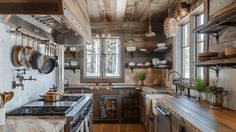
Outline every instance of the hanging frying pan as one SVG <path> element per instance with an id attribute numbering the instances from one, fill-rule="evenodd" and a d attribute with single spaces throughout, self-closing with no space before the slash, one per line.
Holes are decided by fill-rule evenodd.
<path id="1" fill-rule="evenodd" d="M 39 51 L 39 43 L 37 46 L 37 52 L 33 55 L 32 59 L 32 63 L 31 66 L 32 64 L 32 69 L 36 69 L 35 70 L 42 66 L 44 60 L 43 56 L 44 57 Z"/>
<path id="2" fill-rule="evenodd" d="M 26 56 L 26 65 L 29 67 L 31 67 L 31 64 L 32 58 L 35 52 L 36 52 L 33 47 L 35 46 L 33 44 L 31 48 L 31 46 L 29 46 L 30 39 L 28 39 L 27 44 L 27 46 L 25 47 L 28 51 L 29 52 Z"/>
<path id="3" fill-rule="evenodd" d="M 18 55 L 22 47 L 21 45 L 18 45 L 17 38 L 18 40 L 18 36 L 16 34 L 16 38 L 15 42 L 16 46 L 13 48 L 12 57 L 12 61 L 14 65 L 14 66 L 19 67 L 21 66 L 18 60 Z"/>
<path id="4" fill-rule="evenodd" d="M 23 45 L 23 38 L 21 38 L 21 45 L 17 45 L 14 49 L 12 57 L 13 57 L 13 64 L 17 67 L 23 66 L 25 63 L 24 51 L 25 52 Z M 17 37 L 16 38 L 17 40 Z"/>
<path id="5" fill-rule="evenodd" d="M 44 74 L 48 74 L 53 71 L 53 70 L 55 66 L 55 61 L 51 56 L 51 50 L 50 46 L 45 46 L 45 52 L 46 54 L 44 56 L 44 61 L 42 67 L 39 68 L 39 71 Z"/>
<path id="6" fill-rule="evenodd" d="M 24 37 L 22 37 L 22 43 L 21 41 L 22 47 L 20 51 L 19 50 L 18 58 L 19 64 L 22 66 L 26 65 L 26 57 L 29 53 L 29 50 L 24 47 Z"/>
<path id="7" fill-rule="evenodd" d="M 170 9 L 168 9 L 168 17 L 165 19 L 164 24 L 163 26 L 166 37 L 169 38 L 176 36 L 177 30 L 177 23 L 176 19 L 175 19 L 171 17 L 172 13 Z"/>

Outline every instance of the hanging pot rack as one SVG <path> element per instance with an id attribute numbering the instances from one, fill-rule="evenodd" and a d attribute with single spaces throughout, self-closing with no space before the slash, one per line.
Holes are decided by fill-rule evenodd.
<path id="1" fill-rule="evenodd" d="M 35 36 L 25 32 L 21 30 L 22 28 L 23 27 L 19 26 L 15 28 L 13 26 L 10 30 L 10 32 L 21 35 L 23 37 L 35 40 L 40 42 L 41 43 L 48 43 L 50 45 L 56 46 L 56 44 L 54 43 L 49 41 L 48 39 Z"/>

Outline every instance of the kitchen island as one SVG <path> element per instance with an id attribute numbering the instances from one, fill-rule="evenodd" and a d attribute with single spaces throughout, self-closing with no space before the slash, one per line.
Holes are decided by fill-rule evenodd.
<path id="1" fill-rule="evenodd" d="M 29 116 L 9 116 L 7 117 L 6 118 L 5 125 L 1 125 L 0 127 L 0 131 L 3 132 L 62 132 L 64 131 L 64 127 L 67 121 L 68 120 L 64 117 L 52 117 L 54 116 L 48 117 Z"/>

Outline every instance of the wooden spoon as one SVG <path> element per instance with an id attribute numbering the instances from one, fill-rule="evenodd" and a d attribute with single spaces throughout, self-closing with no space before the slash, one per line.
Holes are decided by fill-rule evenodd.
<path id="1" fill-rule="evenodd" d="M 10 92 L 4 92 L 5 96 L 5 103 L 9 101 L 13 98 L 14 94 L 11 90 Z"/>
<path id="2" fill-rule="evenodd" d="M 0 108 L 2 108 L 3 102 L 2 93 L 0 91 Z"/>

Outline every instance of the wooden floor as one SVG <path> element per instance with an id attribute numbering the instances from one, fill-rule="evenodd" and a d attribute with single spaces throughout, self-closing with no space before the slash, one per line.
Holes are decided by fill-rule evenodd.
<path id="1" fill-rule="evenodd" d="M 145 129 L 142 124 L 93 124 L 93 132 L 146 132 Z"/>

